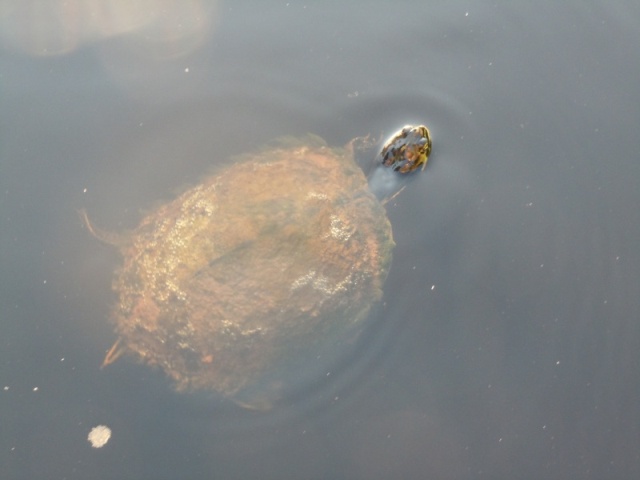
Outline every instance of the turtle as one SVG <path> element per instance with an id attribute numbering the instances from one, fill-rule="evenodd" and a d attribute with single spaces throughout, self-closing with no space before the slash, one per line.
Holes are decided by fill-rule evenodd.
<path id="1" fill-rule="evenodd" d="M 87 230 L 101 241 L 117 246 L 123 259 L 111 285 L 119 298 L 110 315 L 118 338 L 104 358 L 102 368 L 126 354 L 165 372 L 178 392 L 214 391 L 248 408 L 268 409 L 279 399 L 303 362 L 340 344 L 349 333 L 360 330 L 372 306 L 381 299 L 395 244 L 384 204 L 404 187 L 399 178 L 425 167 L 432 148 L 428 127 L 407 125 L 389 138 L 378 154 L 358 163 L 355 157 L 368 150 L 374 142 L 368 137 L 358 137 L 341 148 L 331 148 L 319 136 L 280 139 L 257 151 L 234 158 L 232 162 L 146 215 L 134 230 L 114 235 L 94 226 L 83 209 L 81 213 Z"/>

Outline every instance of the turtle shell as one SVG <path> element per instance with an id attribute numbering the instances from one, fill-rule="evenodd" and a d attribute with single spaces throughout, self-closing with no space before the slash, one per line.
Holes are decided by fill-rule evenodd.
<path id="1" fill-rule="evenodd" d="M 330 148 L 316 136 L 278 144 L 242 158 L 145 216 L 121 248 L 124 261 L 112 284 L 120 298 L 112 316 L 120 340 L 119 350 L 132 355 L 144 363 L 160 367 L 173 380 L 178 391 L 207 389 L 238 399 L 264 382 L 264 378 L 278 379 L 279 373 L 298 364 L 312 352 L 339 340 L 363 322 L 373 303 L 380 300 L 394 245 L 391 227 L 383 206 L 370 191 L 365 176 L 349 148 Z"/>

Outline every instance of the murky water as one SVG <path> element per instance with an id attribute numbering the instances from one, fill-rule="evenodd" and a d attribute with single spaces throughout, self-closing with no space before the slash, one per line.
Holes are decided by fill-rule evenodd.
<path id="1" fill-rule="evenodd" d="M 47 10 L 36 2 L 7 2 L 1 13 L 0 242 L 2 320 L 0 342 L 0 463 L 5 478 L 458 478 L 636 478 L 640 473 L 639 401 L 640 226 L 636 129 L 640 122 L 640 8 L 633 2 L 541 2 L 526 8 L 509 2 L 449 2 L 440 6 L 419 2 L 139 2 L 137 7 L 98 8 L 89 1 L 74 10 L 52 1 Z M 116 231 L 136 226 L 142 212 L 168 199 L 238 153 L 249 151 L 280 135 L 315 133 L 337 146 L 360 134 L 387 135 L 408 122 L 428 124 L 435 143 L 429 165 L 388 208 L 397 245 L 383 300 L 369 327 L 333 366 L 278 409 L 267 413 L 248 411 L 211 394 L 176 395 L 160 372 L 124 360 L 100 371 L 101 359 L 115 338 L 107 318 L 115 298 L 110 288 L 119 253 L 96 242 L 83 227 L 76 210 L 85 207 L 102 226 Z M 112 430 L 109 442 L 98 450 L 86 440 L 91 429 L 103 423 Z"/>

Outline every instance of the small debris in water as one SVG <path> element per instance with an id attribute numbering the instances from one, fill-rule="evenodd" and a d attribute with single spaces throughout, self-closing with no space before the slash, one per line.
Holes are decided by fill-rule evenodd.
<path id="1" fill-rule="evenodd" d="M 109 440 L 111 436 L 111 429 L 104 425 L 98 425 L 91 430 L 88 435 L 87 439 L 91 444 L 93 448 L 100 448 L 104 446 Z"/>

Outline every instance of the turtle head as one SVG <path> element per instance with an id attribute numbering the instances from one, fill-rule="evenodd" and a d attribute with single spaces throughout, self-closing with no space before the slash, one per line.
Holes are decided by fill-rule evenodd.
<path id="1" fill-rule="evenodd" d="M 372 169 L 368 173 L 369 188 L 383 203 L 396 196 L 404 188 L 406 181 L 405 175 L 419 169 L 424 170 L 431 152 L 431 140 L 430 133 L 427 127 L 423 125 L 414 126 L 407 125 L 390 137 L 383 145 L 377 156 Z"/>
<path id="2" fill-rule="evenodd" d="M 431 142 L 430 133 L 427 127 L 423 125 L 414 126 L 407 125 L 390 137 L 384 144 L 378 157 L 378 163 L 395 171 L 402 173 L 407 173 L 412 172 L 420 168 L 424 170 L 429 156 L 431 152 Z"/>

